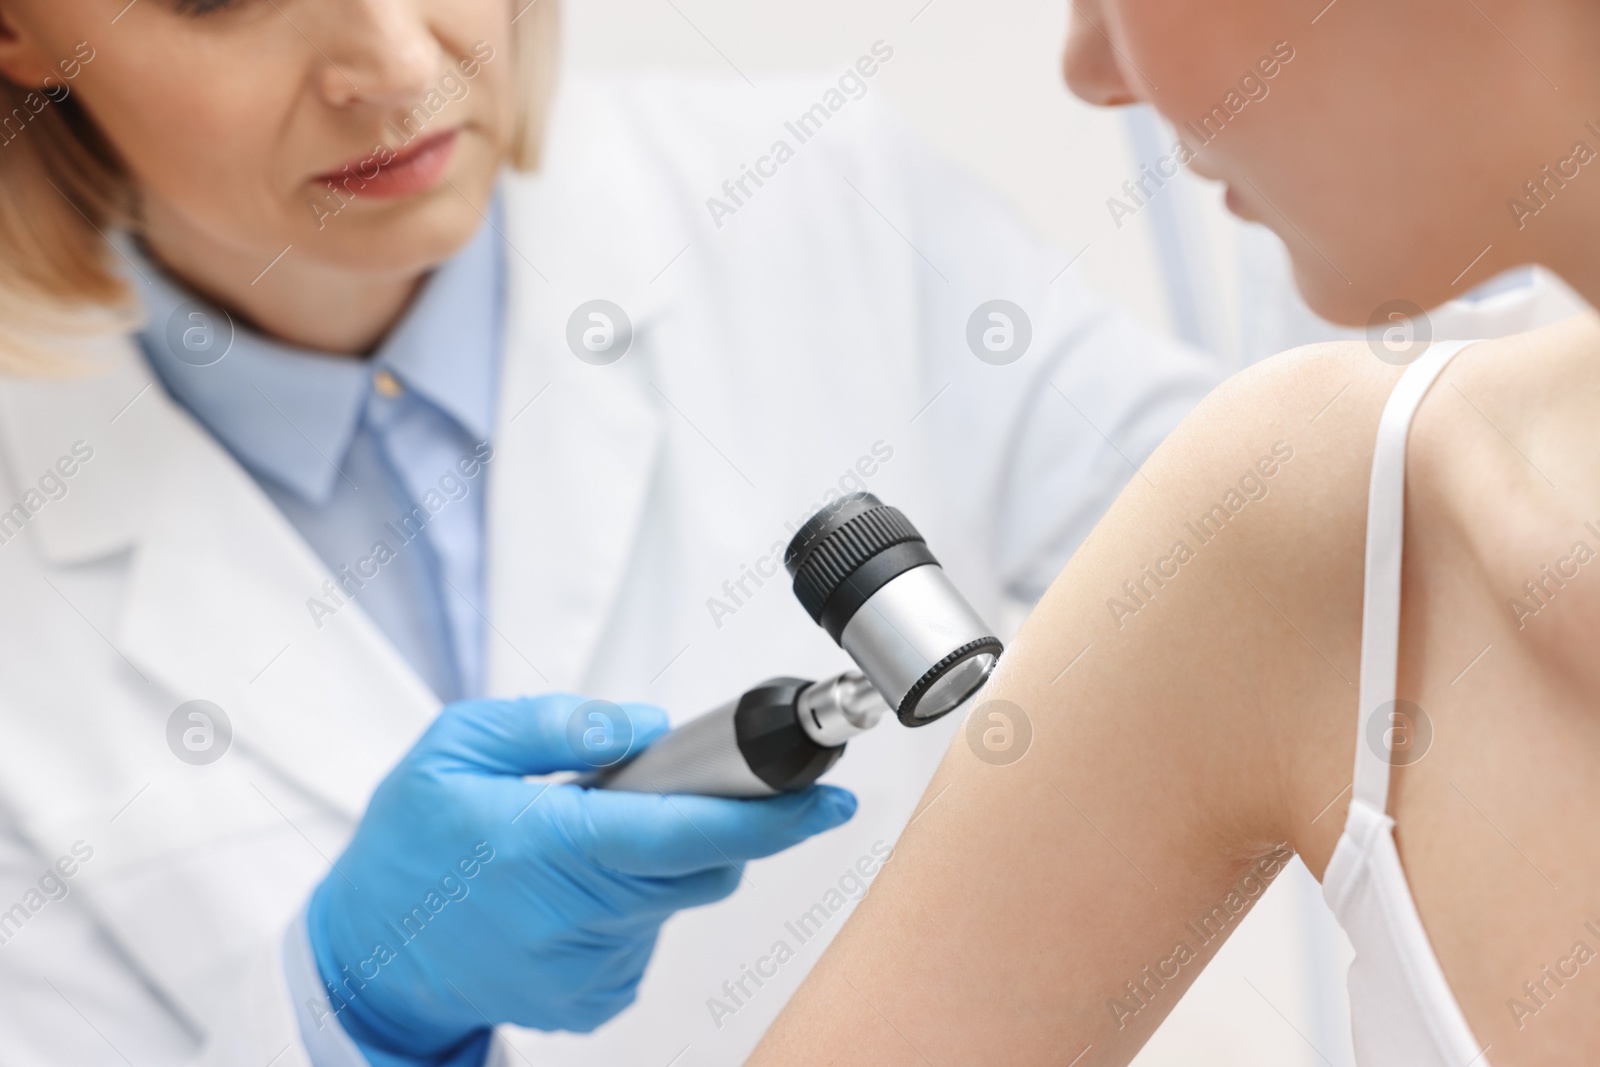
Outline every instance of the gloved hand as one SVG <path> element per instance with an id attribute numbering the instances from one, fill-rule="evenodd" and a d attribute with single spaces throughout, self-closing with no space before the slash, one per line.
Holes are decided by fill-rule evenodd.
<path id="1" fill-rule="evenodd" d="M 312 896 L 307 921 L 314 957 L 340 1022 L 374 1065 L 481 1063 L 493 1024 L 510 1023 L 547 1030 L 590 1031 L 631 1004 L 662 923 L 675 911 L 723 899 L 740 884 L 743 861 L 772 854 L 849 820 L 857 805 L 852 794 L 830 786 L 758 801 L 587 790 L 575 785 L 525 781 L 523 776 L 608 765 L 666 732 L 666 713 L 646 705 L 621 706 L 633 729 L 568 731 L 582 697 L 552 695 L 512 701 L 476 701 L 451 704 L 378 787 L 348 848 Z"/>

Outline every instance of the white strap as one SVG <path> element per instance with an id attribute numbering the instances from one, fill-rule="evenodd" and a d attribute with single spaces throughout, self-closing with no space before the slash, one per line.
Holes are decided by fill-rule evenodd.
<path id="1" fill-rule="evenodd" d="M 1475 341 L 1435 343 L 1404 372 L 1387 401 L 1380 420 L 1370 482 L 1365 553 L 1365 576 L 1359 690 L 1359 718 L 1353 796 L 1381 814 L 1386 812 L 1390 775 L 1392 732 L 1386 717 L 1382 731 L 1368 729 L 1375 713 L 1396 699 L 1403 545 L 1404 483 L 1407 439 L 1413 416 L 1437 376 L 1454 356 Z M 1381 737 L 1378 746 L 1369 741 Z"/>

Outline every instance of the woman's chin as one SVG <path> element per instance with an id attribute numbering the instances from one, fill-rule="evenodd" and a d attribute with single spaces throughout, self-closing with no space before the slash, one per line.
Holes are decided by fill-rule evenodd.
<path id="1" fill-rule="evenodd" d="M 326 220 L 324 226 L 302 240 L 293 242 L 295 251 L 331 267 L 367 275 L 419 275 L 448 260 L 469 242 L 480 227 L 489 208 L 485 202 L 482 216 L 463 196 L 446 188 L 447 197 L 431 194 L 421 200 L 402 203 L 384 202 L 388 210 L 380 212 L 351 212 L 341 218 Z"/>
<path id="2" fill-rule="evenodd" d="M 285 241 L 317 259 L 362 272 L 390 273 L 406 269 L 426 270 L 451 257 L 473 237 L 488 216 L 494 193 L 495 167 L 453 168 L 449 180 L 408 197 L 350 198 L 341 210 L 330 211 L 307 207 L 309 230 Z"/>

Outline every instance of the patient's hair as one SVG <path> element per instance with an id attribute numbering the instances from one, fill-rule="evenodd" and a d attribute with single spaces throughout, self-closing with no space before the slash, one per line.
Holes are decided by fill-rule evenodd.
<path id="1" fill-rule="evenodd" d="M 58 370 L 63 341 L 131 330 L 138 320 L 132 295 L 111 263 L 113 253 L 104 236 L 110 229 L 135 223 L 131 184 L 120 160 L 73 95 L 21 86 L 0 75 L 0 117 L 25 114 L 27 131 L 0 151 L 0 372 Z M 559 5 L 557 0 L 537 0 L 513 24 L 516 61 L 513 89 L 520 104 L 508 162 L 521 171 L 537 168 L 557 63 Z"/>

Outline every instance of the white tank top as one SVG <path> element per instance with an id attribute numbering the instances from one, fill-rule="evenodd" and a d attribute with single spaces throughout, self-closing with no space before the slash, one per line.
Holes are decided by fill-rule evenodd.
<path id="1" fill-rule="evenodd" d="M 1403 373 L 1382 413 L 1369 490 L 1359 701 L 1360 716 L 1352 799 L 1347 822 L 1324 875 L 1323 894 L 1357 951 L 1348 978 L 1356 1061 L 1362 1067 L 1488 1067 L 1485 1048 L 1476 1041 L 1440 967 L 1418 913 L 1393 839 L 1394 820 L 1386 813 L 1395 729 L 1406 722 L 1394 719 L 1399 636 L 1406 444 L 1413 415 L 1438 374 L 1469 342 L 1436 343 Z"/>

